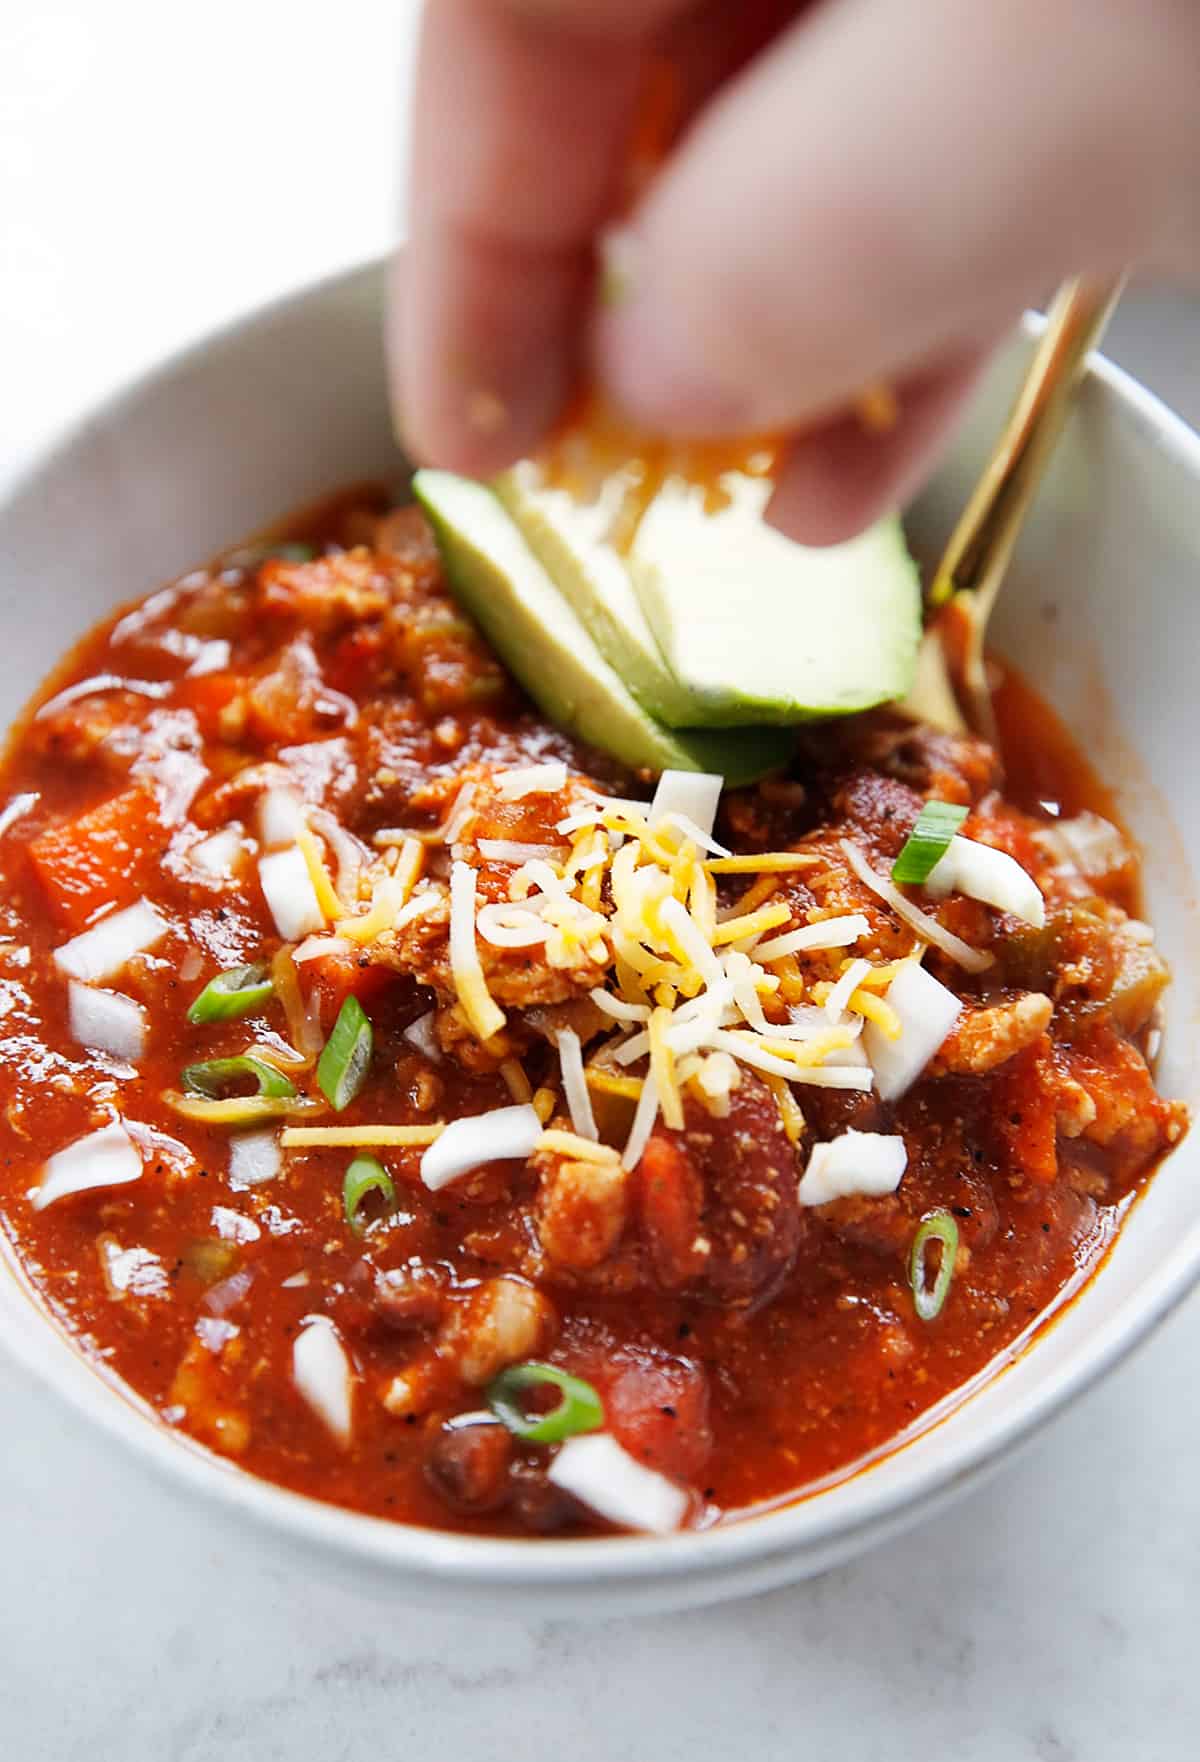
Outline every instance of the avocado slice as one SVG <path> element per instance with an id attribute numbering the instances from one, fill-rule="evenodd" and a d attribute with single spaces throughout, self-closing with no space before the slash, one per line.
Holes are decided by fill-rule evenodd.
<path id="1" fill-rule="evenodd" d="M 594 504 L 582 504 L 565 491 L 545 487 L 536 468 L 525 461 L 497 480 L 494 489 L 535 555 L 585 625 L 602 654 L 642 706 L 656 718 L 675 728 L 703 723 L 702 704 L 677 681 L 667 665 L 634 588 L 626 563 L 606 538 L 622 487 L 616 479 Z"/>
<path id="2" fill-rule="evenodd" d="M 754 478 L 726 478 L 733 499 L 726 509 L 707 513 L 699 489 L 670 479 L 647 508 L 628 559 L 634 588 L 665 660 L 692 703 L 691 721 L 704 727 L 749 721 L 783 723 L 855 712 L 906 696 L 913 682 L 922 627 L 920 584 L 898 518 L 884 520 L 847 544 L 817 549 L 798 546 L 765 524 L 762 517 L 770 487 Z"/>
<path id="3" fill-rule="evenodd" d="M 545 713 L 561 726 L 634 768 L 695 770 L 721 774 L 730 786 L 750 782 L 787 761 L 793 742 L 781 729 L 760 728 L 678 733 L 665 728 L 641 707 L 599 651 L 585 627 L 540 564 L 492 491 L 477 483 L 439 470 L 420 470 L 413 478 L 413 491 L 431 522 L 453 591 L 480 625 L 497 653 Z"/>

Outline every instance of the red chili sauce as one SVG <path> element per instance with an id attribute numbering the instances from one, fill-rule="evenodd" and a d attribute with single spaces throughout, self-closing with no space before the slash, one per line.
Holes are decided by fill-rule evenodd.
<path id="1" fill-rule="evenodd" d="M 1013 857 L 1042 890 L 1047 920 L 1037 930 L 970 897 L 910 898 L 989 963 L 970 973 L 933 947 L 922 964 L 964 1007 L 924 1074 L 892 1103 L 870 1090 L 788 1084 L 734 1058 L 697 1066 L 679 1085 L 680 1128 L 659 1119 L 633 1168 L 620 1166 L 647 1061 L 615 1065 L 604 1049 L 632 1032 L 591 1000 L 613 974 L 605 939 L 508 947 L 478 939 L 476 955 L 505 1027 L 482 1040 L 463 1005 L 448 950 L 452 864 L 472 869 L 478 905 L 511 903 L 521 846 L 568 847 L 558 825 L 601 793 L 646 801 L 655 780 L 625 775 L 543 722 L 450 597 L 421 516 L 360 492 L 292 525 L 286 544 L 237 551 L 129 608 L 88 636 L 34 701 L 5 757 L 0 806 L 29 795 L 0 833 L 0 1226 L 40 1300 L 88 1355 L 171 1425 L 255 1475 L 362 1512 L 472 1533 L 582 1535 L 611 1528 L 595 1507 L 555 1483 L 556 1444 L 524 1442 L 499 1423 L 447 1423 L 484 1411 L 495 1376 L 514 1362 L 550 1362 L 592 1385 L 612 1439 L 683 1493 L 682 1522 L 703 1526 L 847 1472 L 975 1377 L 1098 1262 L 1128 1203 L 1187 1125 L 1182 1107 L 1159 1098 L 1144 1055 L 1167 972 L 1137 911 L 1138 865 L 1101 787 L 1055 717 L 1009 673 L 999 696 L 1004 754 L 878 713 L 802 733 L 789 775 L 723 795 L 716 836 L 737 854 L 803 852 L 807 865 L 769 875 L 712 872 L 719 920 L 754 888 L 753 908 L 785 905 L 784 928 L 859 913 L 868 927 L 856 944 L 774 962 L 762 1001 L 770 1024 L 816 1006 L 853 957 L 883 971 L 919 951 L 919 939 L 846 860 L 845 840 L 885 877 L 927 798 L 969 808 L 962 832 Z M 558 1140 L 428 1190 L 419 1146 L 285 1148 L 258 1164 L 231 1149 L 246 1128 L 267 1144 L 290 1126 L 436 1125 L 537 1097 L 552 1130 L 573 1131 L 558 1033 L 578 1034 L 603 1151 L 590 1164 Z M 136 1057 L 86 1047 L 57 949 L 141 901 L 162 920 L 154 943 L 81 989 L 118 994 L 140 1008 Z M 348 922 L 370 910 L 384 881 L 379 935 L 347 940 L 330 912 L 319 929 L 285 937 L 262 889 L 264 797 L 304 804 L 309 848 Z M 232 1126 L 197 1116 L 182 1070 L 254 1047 L 298 1093 L 301 1111 Z M 903 1140 L 908 1161 L 896 1190 L 802 1204 L 798 1186 L 813 1151 L 851 1129 Z M 48 1157 L 119 1121 L 142 1164 L 138 1178 L 34 1204 Z M 344 1109 L 328 1106 L 313 1063 L 348 997 L 357 998 L 373 1030 L 369 1069 Z M 948 1292 L 936 1318 L 918 1316 L 909 1257 L 928 1214 L 950 1214 L 959 1236 Z M 217 973 L 260 962 L 277 981 L 263 1005 L 242 1018 L 190 1023 L 187 1008 Z M 297 1383 L 296 1340 L 316 1324 L 334 1345 L 346 1423 Z M 343 1201 L 346 1169 L 356 1154 L 377 1154 L 395 1193 L 369 1192 L 352 1226 Z M 415 837 L 428 911 L 396 926 L 401 854 Z M 502 774 L 565 760 L 562 786 L 516 794 Z M 587 909 L 612 923 L 612 869 L 603 869 Z M 930 1245 L 923 1277 L 935 1283 L 941 1249 Z"/>

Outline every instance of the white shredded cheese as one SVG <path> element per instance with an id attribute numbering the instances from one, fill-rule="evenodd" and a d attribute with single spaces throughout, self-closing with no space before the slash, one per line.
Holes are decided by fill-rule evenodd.
<path id="1" fill-rule="evenodd" d="M 476 816 L 474 804 L 476 792 L 476 783 L 467 781 L 461 788 L 440 831 L 440 837 L 445 844 L 450 845 L 456 843 Z"/>
<path id="2" fill-rule="evenodd" d="M 509 948 L 531 947 L 545 942 L 549 933 L 549 927 L 531 904 L 494 902 L 480 908 L 476 916 L 476 928 L 481 938 L 496 947 Z"/>
<path id="3" fill-rule="evenodd" d="M 584 1070 L 580 1037 L 574 1030 L 563 1028 L 557 1032 L 555 1039 L 560 1061 L 564 1093 L 575 1133 L 584 1138 L 598 1142 L 599 1136 Z"/>
<path id="4" fill-rule="evenodd" d="M 569 1438 L 558 1451 L 547 1472 L 548 1480 L 612 1523 L 621 1527 L 656 1534 L 668 1534 L 681 1528 L 690 1504 L 688 1493 L 671 1480 L 637 1461 L 609 1434 L 600 1432 Z"/>
<path id="5" fill-rule="evenodd" d="M 142 1157 L 122 1123 L 115 1122 L 73 1143 L 49 1158 L 44 1166 L 40 1184 L 29 1196 L 34 1210 L 40 1210 L 68 1195 L 130 1183 L 140 1178 L 143 1172 Z"/>
<path id="6" fill-rule="evenodd" d="M 479 838 L 476 847 L 481 857 L 488 861 L 521 864 L 537 860 L 557 862 L 563 854 L 565 846 L 487 838 Z"/>
<path id="7" fill-rule="evenodd" d="M 143 1056 L 147 1032 L 146 1013 L 141 1004 L 122 994 L 99 989 L 71 980 L 68 986 L 68 1015 L 70 1031 L 74 1039 L 85 1046 L 134 1063 Z"/>
<path id="8" fill-rule="evenodd" d="M 279 934 L 285 941 L 296 942 L 323 929 L 325 922 L 304 855 L 297 845 L 271 852 L 259 859 L 259 878 L 263 894 Z"/>
<path id="9" fill-rule="evenodd" d="M 848 947 L 869 933 L 870 925 L 866 917 L 860 914 L 847 914 L 806 925 L 759 943 L 754 951 L 757 962 L 768 962 L 801 952 L 819 952 Z"/>
<path id="10" fill-rule="evenodd" d="M 640 1161 L 655 1125 L 659 1109 L 659 1100 L 656 1082 L 653 1075 L 647 1075 L 643 1082 L 629 1136 L 621 1156 L 622 1166 L 628 1171 L 635 1169 Z"/>
<path id="11" fill-rule="evenodd" d="M 648 1004 L 632 1003 L 605 991 L 601 988 L 595 988 L 589 994 L 592 1001 L 602 1012 L 621 1023 L 644 1023 L 649 1020 L 650 1010 Z"/>
<path id="12" fill-rule="evenodd" d="M 800 1204 L 807 1206 L 820 1206 L 840 1198 L 855 1195 L 878 1196 L 896 1191 L 907 1165 L 907 1150 L 902 1136 L 858 1132 L 850 1129 L 831 1141 L 814 1145 L 798 1189 Z"/>
<path id="13" fill-rule="evenodd" d="M 332 1323 L 325 1317 L 307 1318 L 293 1345 L 293 1378 L 296 1388 L 338 1442 L 345 1448 L 352 1437 L 354 1380 L 349 1359 Z"/>
<path id="14" fill-rule="evenodd" d="M 485 1163 L 497 1160 L 523 1159 L 532 1154 L 542 1130 L 542 1123 L 531 1104 L 518 1104 L 451 1121 L 423 1154 L 420 1171 L 423 1183 L 430 1191 L 438 1191 Z"/>
<path id="15" fill-rule="evenodd" d="M 168 923 L 148 900 L 141 902 L 112 914 L 56 950 L 53 959 L 61 972 L 84 983 L 92 984 L 113 978 L 137 955 L 152 950 L 167 935 Z"/>
<path id="16" fill-rule="evenodd" d="M 824 1010 L 829 1020 L 836 1022 L 848 1006 L 850 998 L 871 971 L 871 965 L 867 960 L 860 959 L 852 962 L 833 986 L 824 1004 Z"/>
<path id="17" fill-rule="evenodd" d="M 961 1012 L 962 1004 L 958 997 L 915 962 L 907 962 L 883 994 L 901 1022 L 899 1039 L 889 1039 L 875 1023 L 868 1023 L 863 1038 L 882 1100 L 896 1100 L 914 1083 L 941 1046 Z"/>

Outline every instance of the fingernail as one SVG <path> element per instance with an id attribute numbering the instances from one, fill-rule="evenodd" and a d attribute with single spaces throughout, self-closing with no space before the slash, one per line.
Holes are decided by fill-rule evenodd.
<path id="1" fill-rule="evenodd" d="M 717 436 L 753 427 L 745 398 L 711 379 L 700 350 L 691 348 L 683 325 L 667 311 L 649 283 L 638 242 L 632 234 L 620 233 L 605 247 L 598 308 L 594 324 L 593 345 L 596 373 L 620 410 L 646 427 L 671 433 Z"/>

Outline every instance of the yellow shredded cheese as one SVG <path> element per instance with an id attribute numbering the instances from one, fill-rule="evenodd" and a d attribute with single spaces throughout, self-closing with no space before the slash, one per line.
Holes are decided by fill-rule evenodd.
<path id="1" fill-rule="evenodd" d="M 307 823 L 302 820 L 296 826 L 296 842 L 301 850 L 319 908 L 328 922 L 340 917 L 344 908 L 331 881 L 315 836 Z"/>
<path id="2" fill-rule="evenodd" d="M 531 1104 L 543 1125 L 552 1117 L 556 1106 L 556 1095 L 552 1089 L 545 1087 L 540 1087 L 533 1096 Z"/>
<path id="3" fill-rule="evenodd" d="M 585 1078 L 590 1088 L 597 1092 L 637 1101 L 644 1085 L 642 1079 L 591 1064 L 584 1067 Z"/>
<path id="4" fill-rule="evenodd" d="M 285 1128 L 281 1134 L 282 1148 L 357 1147 L 424 1147 L 434 1142 L 444 1129 L 445 1121 L 424 1125 L 370 1125 Z"/>
<path id="5" fill-rule="evenodd" d="M 452 864 L 450 886 L 450 954 L 451 970 L 459 1003 L 472 1030 L 480 1041 L 486 1041 L 503 1028 L 506 1018 L 488 991 L 477 946 L 475 920 L 477 892 L 475 871 L 465 862 L 457 861 Z"/>
<path id="6" fill-rule="evenodd" d="M 669 1128 L 677 1130 L 682 1129 L 684 1122 L 682 1102 L 675 1074 L 673 1053 L 665 1037 L 670 1024 L 671 1010 L 660 1005 L 652 1011 L 648 1027 L 651 1072 L 654 1078 L 664 1121 Z"/>
<path id="7" fill-rule="evenodd" d="M 902 1030 L 901 1020 L 894 1007 L 882 997 L 865 989 L 861 985 L 851 994 L 848 1007 L 874 1023 L 889 1040 L 899 1040 Z"/>
<path id="8" fill-rule="evenodd" d="M 775 852 L 756 855 L 740 855 L 708 859 L 703 866 L 712 875 L 756 873 L 778 873 L 807 868 L 818 864 L 823 860 L 813 853 L 791 852 Z"/>
<path id="9" fill-rule="evenodd" d="M 746 916 L 728 920 L 716 927 L 712 939 L 713 947 L 741 941 L 746 938 L 759 935 L 790 922 L 792 915 L 791 907 L 780 901 L 777 905 L 767 906 Z"/>
<path id="10" fill-rule="evenodd" d="M 804 1116 L 791 1088 L 783 1078 L 774 1074 L 765 1074 L 763 1078 L 775 1097 L 784 1131 L 789 1141 L 795 1147 L 800 1143 L 805 1127 Z"/>
<path id="11" fill-rule="evenodd" d="M 614 1164 L 619 1161 L 619 1153 L 609 1146 L 580 1136 L 573 1132 L 563 1129 L 549 1129 L 542 1132 L 535 1145 L 535 1149 L 553 1152 L 575 1160 L 603 1165 Z"/>
<path id="12" fill-rule="evenodd" d="M 519 1060 L 515 1058 L 507 1058 L 500 1064 L 499 1071 L 508 1089 L 513 1101 L 519 1104 L 531 1102 L 533 1095 L 533 1089 Z"/>

